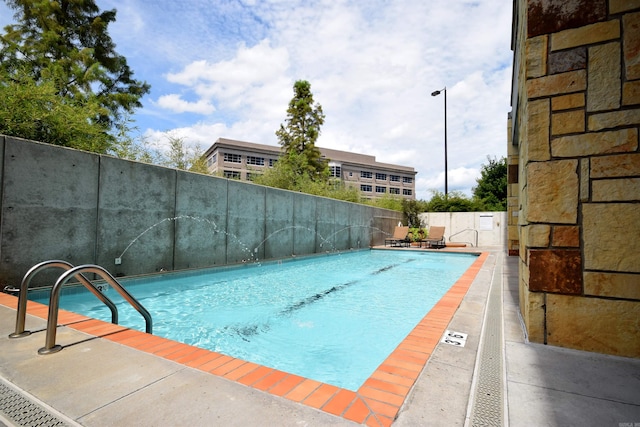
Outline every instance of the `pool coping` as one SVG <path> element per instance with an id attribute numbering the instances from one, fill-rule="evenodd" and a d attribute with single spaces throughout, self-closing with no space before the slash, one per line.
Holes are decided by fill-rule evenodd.
<path id="1" fill-rule="evenodd" d="M 59 324 L 98 338 L 104 339 L 245 385 L 252 388 L 299 403 L 354 422 L 371 426 L 390 426 L 394 421 L 417 380 L 471 285 L 487 258 L 488 252 L 482 252 L 474 262 L 356 392 L 352 391 L 214 352 L 76 314 L 60 310 Z M 48 306 L 29 301 L 27 308 L 29 314 L 47 320 Z M 17 298 L 6 294 L 0 294 L 0 304 L 16 309 Z"/>

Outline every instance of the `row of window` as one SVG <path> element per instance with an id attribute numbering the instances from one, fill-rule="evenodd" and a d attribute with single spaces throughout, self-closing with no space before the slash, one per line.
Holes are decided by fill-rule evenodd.
<path id="1" fill-rule="evenodd" d="M 408 177 L 404 176 L 402 177 L 398 175 L 390 174 L 389 179 L 390 182 L 399 182 L 401 181 L 406 184 L 409 184 L 413 182 L 413 177 Z M 372 179 L 374 174 L 370 171 L 361 171 L 359 176 L 363 179 Z M 387 181 L 387 174 L 383 173 L 375 173 L 375 179 L 378 181 Z"/>
<path id="2" fill-rule="evenodd" d="M 223 175 L 225 178 L 234 179 L 241 179 L 241 171 L 225 170 L 223 171 Z M 261 173 L 256 173 L 246 172 L 246 180 L 250 181 L 254 181 L 256 177 L 261 175 Z"/>
<path id="3" fill-rule="evenodd" d="M 246 163 L 249 165 L 261 166 L 265 166 L 265 158 L 261 157 L 246 155 Z M 230 153 L 224 153 L 224 162 L 229 163 L 235 163 L 239 164 L 242 163 L 242 155 L 238 154 Z M 268 159 L 268 163 L 269 167 L 273 167 L 273 166 L 277 161 L 277 159 Z M 209 164 L 212 164 L 216 162 L 216 157 L 215 153 L 209 160 Z"/>
<path id="4" fill-rule="evenodd" d="M 405 184 L 413 184 L 413 177 L 409 177 L 391 174 L 381 173 L 376 172 L 374 178 L 378 181 L 386 181 L 388 176 L 390 182 L 401 182 Z M 224 162 L 241 164 L 243 155 L 231 153 L 224 153 Z M 265 158 L 261 157 L 246 155 L 246 162 L 248 165 L 263 166 L 265 165 Z M 342 172 L 340 166 L 330 166 L 330 177 L 340 178 Z M 369 171 L 360 171 L 360 179 L 373 179 L 373 172 Z M 217 155 L 215 153 L 208 161 L 209 166 L 216 162 Z M 269 167 L 273 167 L 277 159 L 268 159 L 268 163 Z M 376 187 L 380 189 L 385 187 Z"/>
<path id="5" fill-rule="evenodd" d="M 361 184 L 360 189 L 363 192 L 372 192 L 373 190 L 372 185 L 365 184 Z M 386 193 L 387 188 L 383 186 L 375 186 L 375 193 Z M 400 188 L 392 187 L 388 189 L 390 194 L 399 195 L 400 193 Z M 404 188 L 402 190 L 402 194 L 406 196 L 412 195 L 412 190 Z"/>
<path id="6" fill-rule="evenodd" d="M 224 170 L 223 175 L 225 178 L 234 179 L 241 179 L 241 172 L 237 171 L 229 170 Z M 363 192 L 372 192 L 373 188 L 372 185 L 362 184 L 359 189 Z M 380 194 L 387 193 L 387 187 L 381 186 L 375 186 L 375 192 Z M 389 193 L 395 195 L 399 195 L 401 189 L 394 187 L 389 188 Z M 412 190 L 404 188 L 402 190 L 402 194 L 406 196 L 412 196 Z M 259 174 L 255 174 L 247 172 L 246 178 L 251 181 Z"/>
<path id="7" fill-rule="evenodd" d="M 234 179 L 241 179 L 241 173 L 238 171 L 236 171 L 224 170 L 223 175 L 225 178 Z"/>
<path id="8" fill-rule="evenodd" d="M 232 153 L 224 153 L 224 161 L 228 163 L 241 163 L 242 157 L 241 155 Z"/>
<path id="9" fill-rule="evenodd" d="M 264 166 L 265 164 L 265 160 L 263 157 L 247 156 L 247 164 L 249 165 Z"/>

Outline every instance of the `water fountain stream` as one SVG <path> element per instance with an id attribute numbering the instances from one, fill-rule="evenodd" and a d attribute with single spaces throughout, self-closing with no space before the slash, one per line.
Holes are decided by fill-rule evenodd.
<path id="1" fill-rule="evenodd" d="M 179 215 L 179 216 L 164 218 L 150 226 L 133 238 L 128 244 L 119 256 L 115 257 L 115 264 L 120 265 L 124 256 L 130 248 L 134 245 L 147 233 L 164 223 L 173 221 L 184 220 L 189 220 L 204 223 L 211 229 L 212 233 L 221 233 L 236 242 L 247 255 L 247 259 L 243 259 L 242 262 L 255 262 L 259 261 L 257 255 L 260 248 L 271 238 L 279 233 L 289 230 L 301 230 L 310 232 L 315 234 L 320 241 L 319 247 L 322 248 L 327 244 L 331 246 L 326 252 L 334 252 L 338 251 L 335 244 L 331 243 L 334 237 L 341 233 L 351 229 L 367 229 L 371 232 L 379 232 L 387 235 L 391 235 L 377 227 L 369 225 L 353 225 L 344 227 L 332 233 L 326 238 L 317 231 L 309 227 L 297 225 L 286 226 L 272 232 L 256 245 L 253 250 L 236 235 L 220 229 L 215 221 L 206 218 L 189 215 Z M 360 248 L 361 242 L 358 238 L 357 247 Z M 290 255 L 295 256 L 295 254 Z"/>

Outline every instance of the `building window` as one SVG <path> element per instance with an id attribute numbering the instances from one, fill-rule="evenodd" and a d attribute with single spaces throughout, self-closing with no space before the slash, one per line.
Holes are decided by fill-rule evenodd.
<path id="1" fill-rule="evenodd" d="M 247 164 L 250 165 L 264 166 L 265 162 L 265 160 L 263 157 L 247 156 Z"/>
<path id="2" fill-rule="evenodd" d="M 241 173 L 238 171 L 236 171 L 224 170 L 224 176 L 225 178 L 234 179 L 241 179 Z"/>
<path id="3" fill-rule="evenodd" d="M 217 152 L 207 159 L 207 166 L 211 167 L 211 166 L 217 162 Z"/>
<path id="4" fill-rule="evenodd" d="M 341 167 L 339 166 L 329 166 L 330 172 L 330 176 L 336 178 L 340 178 L 341 176 Z"/>
<path id="5" fill-rule="evenodd" d="M 275 163 L 276 165 L 277 160 L 278 159 L 269 159 L 269 167 L 274 167 Z"/>
<path id="6" fill-rule="evenodd" d="M 383 173 L 376 173 L 375 176 L 376 180 L 382 181 L 386 181 L 387 179 L 387 174 Z"/>
<path id="7" fill-rule="evenodd" d="M 400 182 L 400 176 L 396 175 L 390 175 L 390 181 L 393 182 Z"/>
<path id="8" fill-rule="evenodd" d="M 408 184 L 414 183 L 413 182 L 413 178 L 411 177 L 403 177 L 403 183 Z"/>
<path id="9" fill-rule="evenodd" d="M 241 163 L 241 155 L 237 154 L 228 153 L 224 153 L 224 161 L 230 163 Z"/>
<path id="10" fill-rule="evenodd" d="M 376 189 L 376 193 L 386 193 L 386 187 L 382 186 L 376 186 L 375 191 Z"/>
<path id="11" fill-rule="evenodd" d="M 254 181 L 256 177 L 257 177 L 262 174 L 258 173 L 255 173 L 247 172 L 246 175 L 246 179 L 249 181 Z"/>
<path id="12" fill-rule="evenodd" d="M 392 194 L 398 195 L 400 194 L 400 190 L 401 189 L 392 187 L 389 189 L 389 193 Z"/>
<path id="13" fill-rule="evenodd" d="M 360 173 L 360 177 L 362 178 L 371 179 L 373 175 L 372 172 L 368 171 L 361 171 Z"/>
<path id="14" fill-rule="evenodd" d="M 407 196 L 411 196 L 412 194 L 412 190 L 410 189 L 403 189 L 403 195 Z"/>
<path id="15" fill-rule="evenodd" d="M 364 185 L 364 184 L 360 186 L 360 190 L 363 192 L 372 192 L 372 186 L 370 185 Z"/>

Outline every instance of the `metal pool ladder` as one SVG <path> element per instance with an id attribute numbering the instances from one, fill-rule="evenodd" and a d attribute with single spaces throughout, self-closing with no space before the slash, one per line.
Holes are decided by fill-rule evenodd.
<path id="1" fill-rule="evenodd" d="M 152 333 L 152 319 L 150 313 L 104 268 L 97 265 L 88 264 L 75 267 L 66 261 L 56 260 L 51 260 L 37 264 L 28 271 L 21 282 L 18 303 L 15 332 L 9 335 L 9 338 L 17 338 L 30 335 L 30 331 L 25 331 L 25 324 L 28 286 L 35 274 L 47 268 L 58 267 L 66 270 L 57 280 L 51 290 L 50 295 L 45 346 L 38 350 L 38 354 L 48 354 L 55 353 L 61 350 L 62 346 L 55 344 L 59 308 L 60 290 L 66 283 L 74 277 L 105 304 L 109 307 L 112 315 L 112 323 L 117 324 L 118 320 L 117 308 L 113 302 L 107 297 L 92 283 L 84 277 L 82 273 L 95 273 L 109 284 L 145 318 L 145 333 Z"/>

